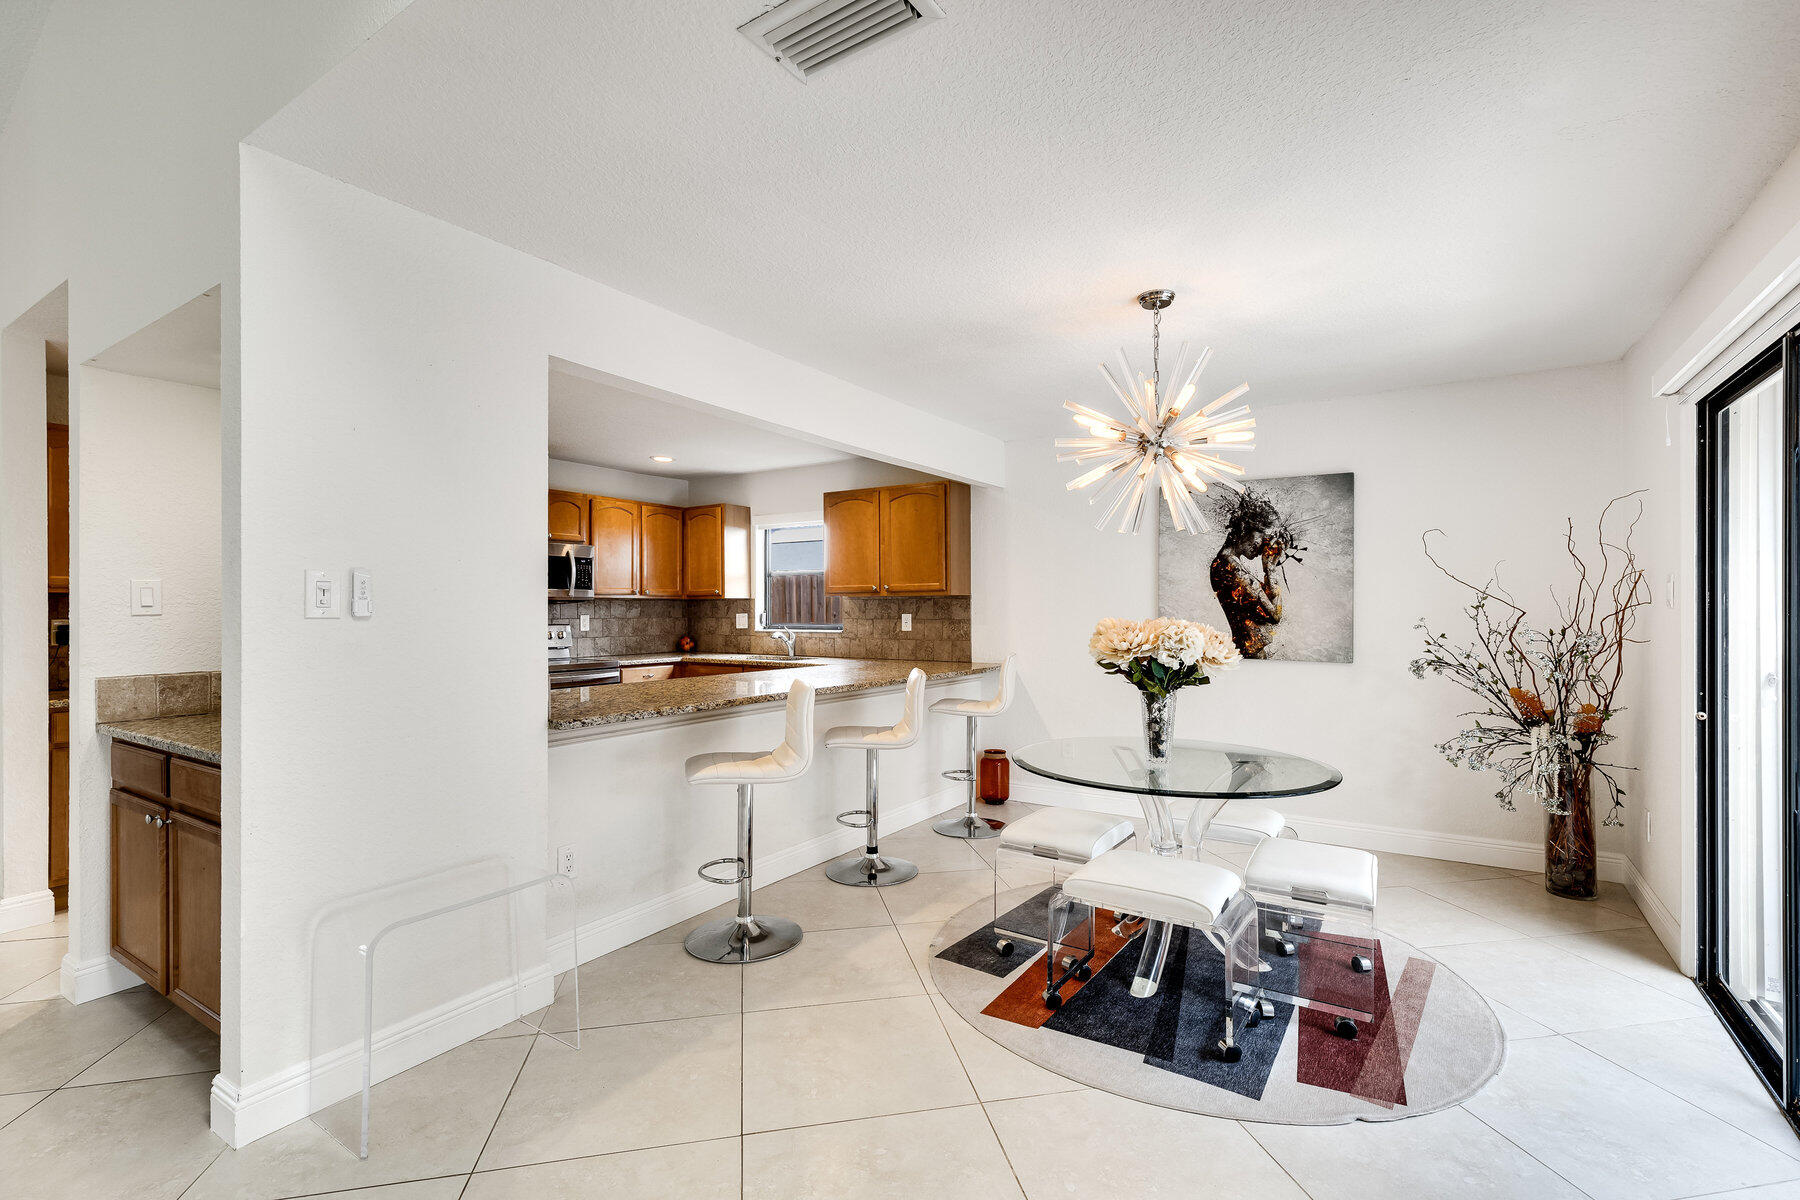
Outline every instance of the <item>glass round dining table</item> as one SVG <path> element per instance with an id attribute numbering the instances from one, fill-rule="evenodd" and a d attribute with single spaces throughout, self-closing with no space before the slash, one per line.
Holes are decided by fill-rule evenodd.
<path id="1" fill-rule="evenodd" d="M 1010 755 L 1020 768 L 1040 776 L 1076 785 L 1138 795 L 1149 827 L 1150 849 L 1164 856 L 1179 853 L 1180 843 L 1169 807 L 1170 799 L 1267 799 L 1305 795 L 1329 790 L 1343 782 L 1341 773 L 1326 764 L 1284 752 L 1229 744 L 1182 740 L 1173 741 L 1167 762 L 1148 764 L 1142 737 L 1078 737 L 1051 739 L 1028 745 Z"/>
<path id="2" fill-rule="evenodd" d="M 1219 743 L 1175 740 L 1165 763 L 1149 764 L 1141 737 L 1080 737 L 1045 740 L 1012 753 L 1012 761 L 1028 772 L 1063 782 L 1138 796 L 1148 824 L 1148 849 L 1159 855 L 1179 856 L 1183 846 L 1168 806 L 1171 799 L 1267 799 L 1305 795 L 1329 790 L 1343 782 L 1341 773 L 1326 764 L 1283 752 Z M 1146 922 L 1142 949 L 1131 987 L 1132 996 L 1143 998 L 1156 994 L 1170 943 L 1170 929 L 1161 922 Z"/>

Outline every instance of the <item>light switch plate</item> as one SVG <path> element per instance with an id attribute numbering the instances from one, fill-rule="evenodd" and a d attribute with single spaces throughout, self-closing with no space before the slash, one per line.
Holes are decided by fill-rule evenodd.
<path id="1" fill-rule="evenodd" d="M 129 611 L 132 616 L 161 615 L 161 579 L 135 579 L 130 582 Z"/>
<path id="2" fill-rule="evenodd" d="M 307 570 L 304 574 L 305 589 L 303 596 L 303 610 L 307 619 L 336 619 L 340 616 L 339 589 L 337 578 L 329 572 L 317 570 Z"/>
<path id="3" fill-rule="evenodd" d="M 735 614 L 735 628 L 740 629 L 747 629 L 749 626 L 749 614 L 744 612 L 739 612 Z"/>
<path id="4" fill-rule="evenodd" d="M 372 616 L 372 592 L 371 573 L 366 570 L 351 570 L 351 613 L 353 617 L 366 618 Z"/>

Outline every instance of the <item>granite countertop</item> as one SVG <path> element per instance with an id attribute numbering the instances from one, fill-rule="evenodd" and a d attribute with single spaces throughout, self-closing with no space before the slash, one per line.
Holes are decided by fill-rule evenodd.
<path id="1" fill-rule="evenodd" d="M 737 653 L 672 652 L 611 656 L 622 666 L 637 666 L 684 662 L 694 662 L 742 665 L 818 665 L 836 662 L 867 661 L 863 660 L 812 658 L 804 656 L 789 657 L 784 654 L 755 654 Z"/>
<path id="2" fill-rule="evenodd" d="M 903 684 L 911 669 L 918 667 L 933 681 L 980 675 L 996 668 L 993 663 L 819 658 L 791 660 L 795 665 L 779 669 L 599 686 L 586 689 L 590 698 L 581 701 L 581 689 L 555 690 L 550 699 L 549 730 L 563 731 L 620 724 L 650 718 L 693 714 L 742 706 L 784 702 L 792 682 L 802 679 L 812 683 L 821 697 Z M 771 661 L 764 656 L 742 655 L 687 656 L 699 661 Z M 672 661 L 670 656 L 635 656 L 642 662 Z"/>
<path id="3" fill-rule="evenodd" d="M 49 695 L 48 711 L 68 711 L 70 707 L 69 693 L 65 691 L 51 691 Z"/>
<path id="4" fill-rule="evenodd" d="M 96 726 L 99 732 L 116 739 L 217 765 L 221 758 L 222 737 L 220 713 L 212 713 L 103 723 Z"/>

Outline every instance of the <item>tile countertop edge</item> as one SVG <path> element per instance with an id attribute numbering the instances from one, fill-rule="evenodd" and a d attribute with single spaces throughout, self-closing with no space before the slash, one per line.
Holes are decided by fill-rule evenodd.
<path id="1" fill-rule="evenodd" d="M 566 720 L 549 719 L 548 728 L 551 745 L 631 732 L 644 727 L 727 717 L 742 708 L 786 703 L 786 691 L 780 693 L 672 702 L 661 706 Z M 904 676 L 875 680 L 855 680 L 818 686 L 816 695 L 822 700 L 878 689 L 899 689 L 905 684 Z M 965 664 L 936 664 L 953 668 L 928 672 L 928 684 L 944 683 L 979 676 L 998 669 L 998 663 L 974 662 Z M 650 683 L 615 685 L 609 687 L 658 687 L 667 680 Z"/>
<path id="2" fill-rule="evenodd" d="M 97 731 L 114 739 L 170 753 L 214 765 L 221 765 L 221 755 L 219 747 L 218 714 L 196 714 L 211 719 L 211 727 L 190 717 L 150 718 L 140 721 L 96 724 Z M 212 735 L 211 744 L 198 743 L 181 737 L 188 730 L 166 731 L 144 727 L 159 726 L 182 721 L 191 722 L 197 731 L 204 733 L 210 728 Z"/>

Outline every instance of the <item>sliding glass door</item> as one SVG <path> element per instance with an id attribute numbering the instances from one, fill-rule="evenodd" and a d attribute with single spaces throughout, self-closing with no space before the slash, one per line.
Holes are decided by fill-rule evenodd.
<path id="1" fill-rule="evenodd" d="M 1795 335 L 1790 334 L 1702 402 L 1700 414 L 1702 498 L 1701 561 L 1705 601 L 1701 639 L 1700 762 L 1700 984 L 1768 1084 L 1794 1112 L 1796 1040 L 1792 1009 L 1797 989 L 1795 879 L 1796 823 L 1793 719 L 1795 558 Z"/>

